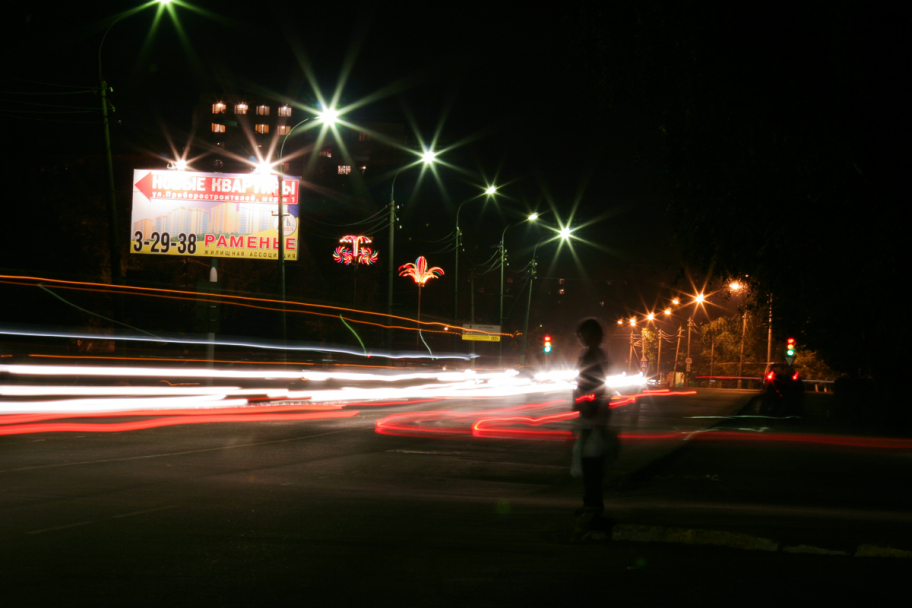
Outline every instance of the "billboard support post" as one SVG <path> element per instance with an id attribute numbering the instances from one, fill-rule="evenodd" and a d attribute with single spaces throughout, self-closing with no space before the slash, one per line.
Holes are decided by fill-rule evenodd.
<path id="1" fill-rule="evenodd" d="M 287 363 L 287 333 L 286 300 L 284 245 L 284 220 L 283 197 L 283 167 L 280 161 L 278 173 L 278 223 L 277 221 L 278 241 L 279 281 L 279 294 L 281 302 L 281 319 L 280 323 L 283 348 L 282 349 L 282 362 Z"/>
<path id="2" fill-rule="evenodd" d="M 211 369 L 214 367 L 215 345 L 215 333 L 213 324 L 210 313 L 207 317 L 208 330 L 207 337 L 207 367 Z M 209 279 L 211 283 L 218 283 L 218 258 L 212 258 Z M 210 376 L 207 384 L 212 385 L 212 377 Z"/>

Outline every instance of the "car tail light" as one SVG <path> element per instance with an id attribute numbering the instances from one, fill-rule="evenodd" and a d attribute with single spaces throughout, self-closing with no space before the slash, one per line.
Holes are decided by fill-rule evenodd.
<path id="1" fill-rule="evenodd" d="M 775 378 L 775 372 L 769 372 L 768 376 L 767 377 L 768 380 L 774 380 Z"/>
<path id="2" fill-rule="evenodd" d="M 797 381 L 799 378 L 799 373 L 797 372 L 792 376 L 792 380 L 795 381 Z"/>

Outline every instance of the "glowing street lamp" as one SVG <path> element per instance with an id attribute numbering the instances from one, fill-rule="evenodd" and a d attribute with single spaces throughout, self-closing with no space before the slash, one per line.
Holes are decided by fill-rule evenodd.
<path id="1" fill-rule="evenodd" d="M 277 203 L 278 211 L 277 222 L 279 277 L 280 300 L 282 304 L 281 324 L 283 343 L 287 341 L 287 324 L 285 310 L 286 289 L 285 278 L 285 240 L 284 227 L 286 212 L 283 201 L 284 165 L 284 147 L 288 139 L 297 128 L 311 120 L 316 119 L 328 125 L 333 125 L 339 116 L 339 112 L 332 108 L 326 108 L 321 112 L 302 120 L 288 130 L 283 139 L 279 154 L 279 161 L 275 165 L 277 169 L 278 190 Z M 255 172 L 269 175 L 273 169 L 273 164 L 263 161 L 256 166 Z M 286 352 L 283 348 L 283 359 Z"/>
<path id="2" fill-rule="evenodd" d="M 503 331 L 504 319 L 504 276 L 506 261 L 506 252 L 504 244 L 505 234 L 509 228 L 525 221 L 536 221 L 539 216 L 537 213 L 532 213 L 524 220 L 507 225 L 502 233 L 500 244 L 500 288 L 499 311 L 499 316 L 501 331 Z M 502 367 L 502 350 L 503 340 L 498 343 L 498 365 Z"/>
<path id="3" fill-rule="evenodd" d="M 524 366 L 525 360 L 526 345 L 531 304 L 532 292 L 537 269 L 537 257 L 536 259 L 537 248 L 541 242 L 550 237 L 546 236 L 539 239 L 533 248 L 533 253 L 531 263 L 529 278 L 529 285 L 527 301 L 527 308 L 525 318 L 523 333 L 523 339 L 520 357 L 520 367 Z M 569 236 L 571 230 L 568 226 L 560 231 L 561 236 L 561 240 L 566 240 Z M 564 231 L 567 231 L 567 237 L 563 235 Z"/>
<path id="4" fill-rule="evenodd" d="M 480 196 L 477 196 L 464 201 L 457 207 L 455 233 L 455 254 L 454 277 L 454 323 L 458 323 L 458 290 L 459 282 L 458 278 L 459 260 L 459 256 L 461 244 L 461 231 L 459 225 L 459 216 L 462 206 L 470 201 L 479 200 Z M 484 191 L 485 196 L 489 198 L 496 194 L 497 189 L 496 185 L 490 185 Z"/>
<path id="5" fill-rule="evenodd" d="M 108 103 L 106 97 L 109 88 L 103 76 L 102 65 L 102 48 L 107 35 L 111 28 L 122 19 L 142 9 L 153 5 L 149 4 L 137 9 L 126 11 L 122 13 L 112 21 L 102 35 L 98 49 L 98 75 L 106 158 L 108 179 L 109 251 L 110 260 L 111 278 L 113 284 L 122 284 L 120 246 L 120 236 L 118 230 L 117 207 L 110 134 L 110 123 L 108 113 Z M 158 4 L 166 4 L 171 0 L 158 0 Z"/>
<path id="6" fill-rule="evenodd" d="M 395 233 L 396 221 L 395 184 L 399 174 L 411 165 L 408 165 L 397 170 L 392 179 L 390 193 L 389 238 L 389 258 L 390 262 L 388 273 L 387 306 L 387 315 L 392 316 L 393 312 L 394 276 L 394 265 L 391 263 L 394 258 Z M 420 155 L 422 163 L 427 166 L 433 165 L 436 161 L 437 153 L 430 149 L 425 149 Z M 387 334 L 388 349 L 392 350 L 392 329 L 388 329 Z"/>

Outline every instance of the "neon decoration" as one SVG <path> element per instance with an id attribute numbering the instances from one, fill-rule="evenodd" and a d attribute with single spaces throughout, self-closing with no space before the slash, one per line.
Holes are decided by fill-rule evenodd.
<path id="1" fill-rule="evenodd" d="M 367 247 L 363 247 L 362 244 L 372 242 L 371 237 L 362 236 L 346 235 L 340 239 L 339 243 L 352 243 L 352 249 L 346 248 L 343 244 L 336 248 L 333 254 L 334 260 L 338 263 L 343 263 L 348 266 L 353 262 L 368 265 L 375 264 L 378 260 L 378 253 Z"/>
<path id="2" fill-rule="evenodd" d="M 400 276 L 409 276 L 413 278 L 415 282 L 422 286 L 431 278 L 437 278 L 445 273 L 438 267 L 429 268 L 426 258 L 421 256 L 417 258 L 415 263 L 408 263 L 400 266 Z"/>

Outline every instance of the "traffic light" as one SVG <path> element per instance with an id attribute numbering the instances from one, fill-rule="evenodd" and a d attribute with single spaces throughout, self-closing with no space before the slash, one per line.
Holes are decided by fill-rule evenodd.
<path id="1" fill-rule="evenodd" d="M 548 334 L 544 338 L 544 345 L 543 349 L 545 353 L 550 353 L 552 348 L 551 342 L 551 338 Z"/>
<path id="2" fill-rule="evenodd" d="M 792 365 L 796 355 L 796 343 L 795 338 L 788 338 L 787 341 L 785 355 L 786 361 L 788 365 Z"/>

